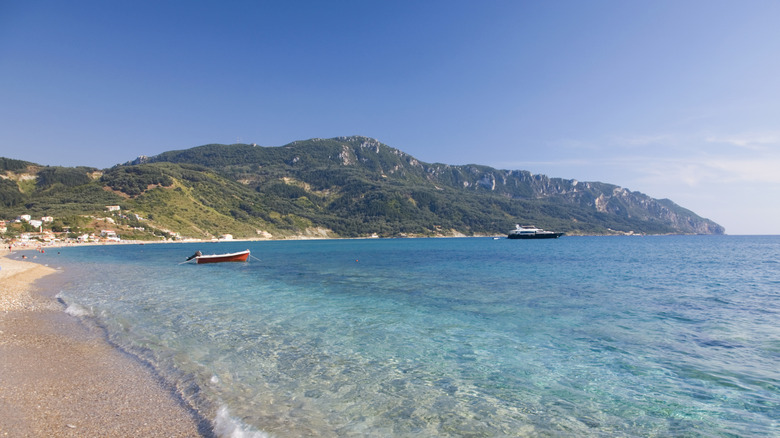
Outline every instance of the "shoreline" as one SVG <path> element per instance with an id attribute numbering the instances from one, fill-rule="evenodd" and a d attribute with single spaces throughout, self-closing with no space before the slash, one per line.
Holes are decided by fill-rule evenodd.
<path id="1" fill-rule="evenodd" d="M 325 237 L 291 236 L 283 238 L 240 238 L 227 240 L 209 239 L 151 240 L 131 240 L 92 242 L 49 242 L 31 241 L 25 242 L 17 241 L 11 242 L 5 241 L 0 243 L 0 258 L 9 253 L 9 244 L 13 251 L 28 251 L 90 246 L 137 245 L 182 244 L 202 244 L 245 243 L 294 241 L 358 240 L 449 239 L 492 238 L 507 239 L 507 233 L 498 234 L 454 235 L 387 237 Z M 626 233 L 610 234 L 573 234 L 565 233 L 565 237 L 664 237 L 687 236 L 725 236 L 734 237 L 779 236 L 777 235 L 745 234 L 724 234 L 720 235 L 710 234 L 630 234 Z"/>
<path id="2" fill-rule="evenodd" d="M 213 436 L 212 425 L 198 415 L 146 365 L 136 358 L 110 344 L 98 327 L 90 327 L 64 312 L 61 304 L 54 298 L 57 282 L 56 270 L 27 260 L 16 259 L 6 250 L 0 252 L 0 436 L 40 436 L 63 437 L 88 436 L 150 436 L 187 437 Z"/>

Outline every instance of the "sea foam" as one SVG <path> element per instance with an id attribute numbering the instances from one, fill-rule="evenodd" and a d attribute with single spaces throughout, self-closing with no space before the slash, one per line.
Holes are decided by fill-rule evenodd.
<path id="1" fill-rule="evenodd" d="M 226 406 L 221 406 L 218 411 L 214 421 L 214 429 L 217 436 L 221 438 L 271 438 L 271 435 L 255 430 L 240 421 L 240 420 L 230 416 L 229 412 Z"/>
<path id="2" fill-rule="evenodd" d="M 75 317 L 81 317 L 93 315 L 91 309 L 85 307 L 75 303 L 69 303 L 68 297 L 61 292 L 54 297 L 59 301 L 66 306 L 64 311 L 68 314 Z"/>
<path id="3" fill-rule="evenodd" d="M 92 314 L 90 310 L 84 307 L 77 304 L 69 304 L 65 310 L 65 312 L 72 316 L 79 317 L 88 316 Z"/>

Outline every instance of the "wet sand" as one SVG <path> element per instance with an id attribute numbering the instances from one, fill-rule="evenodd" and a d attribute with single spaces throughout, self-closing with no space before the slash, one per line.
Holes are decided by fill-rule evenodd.
<path id="1" fill-rule="evenodd" d="M 212 436 L 209 424 L 192 413 L 171 390 L 163 385 L 150 369 L 134 358 L 112 347 L 98 329 L 89 327 L 63 312 L 62 305 L 53 298 L 51 291 L 57 275 L 54 269 L 18 259 L 6 252 L 0 255 L 0 437 L 116 437 L 139 436 L 189 437 Z M 42 277 L 49 288 L 40 289 Z"/>

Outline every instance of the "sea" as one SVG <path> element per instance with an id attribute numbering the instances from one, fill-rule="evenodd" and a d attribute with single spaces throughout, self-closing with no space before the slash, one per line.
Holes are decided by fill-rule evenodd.
<path id="1" fill-rule="evenodd" d="M 183 401 L 210 423 L 218 437 L 780 437 L 780 236 L 568 236 L 549 240 L 518 240 L 483 238 L 320 240 L 112 245 L 50 249 L 34 260 L 59 269 L 57 297 L 69 314 L 104 331 L 109 341 L 149 366 Z M 181 263 L 198 249 L 205 254 L 232 252 L 251 249 L 249 262 L 200 265 Z"/>

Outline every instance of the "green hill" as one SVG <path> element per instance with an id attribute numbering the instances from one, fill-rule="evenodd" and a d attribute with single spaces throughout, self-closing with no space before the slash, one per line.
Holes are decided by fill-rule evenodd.
<path id="1" fill-rule="evenodd" d="M 416 236 L 504 234 L 518 222 L 575 234 L 645 233 L 650 234 L 723 234 L 723 228 L 667 200 L 659 200 L 609 184 L 549 178 L 524 171 L 501 170 L 479 165 L 458 166 L 424 163 L 407 154 L 366 137 L 339 137 L 295 142 L 278 148 L 252 145 L 207 145 L 138 159 L 109 169 L 44 167 L 15 160 L 0 159 L 6 177 L 0 180 L 0 217 L 11 219 L 19 214 L 77 216 L 105 214 L 105 205 L 120 205 L 122 210 L 144 218 L 147 228 L 201 239 L 228 233 L 242 238 L 312 236 L 346 237 L 411 235 Z"/>

